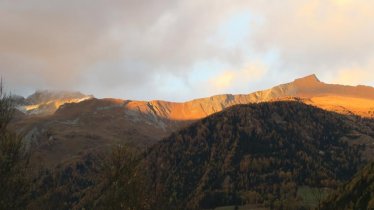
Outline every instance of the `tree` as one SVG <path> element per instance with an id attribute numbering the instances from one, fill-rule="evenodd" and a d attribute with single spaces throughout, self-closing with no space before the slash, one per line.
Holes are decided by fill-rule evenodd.
<path id="1" fill-rule="evenodd" d="M 137 210 L 148 209 L 148 202 L 144 185 L 144 178 L 141 172 L 137 168 L 140 159 L 136 152 L 130 150 L 124 146 L 120 145 L 113 148 L 111 155 L 103 161 L 102 172 L 104 183 L 103 193 L 96 206 L 101 209 L 110 209 Z"/>
<path id="2" fill-rule="evenodd" d="M 14 105 L 12 97 L 4 92 L 3 85 L 0 81 L 0 210 L 4 209 L 24 209 L 27 203 L 27 197 L 30 187 L 30 183 L 27 174 L 29 159 L 23 143 L 22 138 L 15 133 L 9 130 L 8 126 L 14 114 Z"/>
<path id="3" fill-rule="evenodd" d="M 1 80 L 0 82 L 0 133 L 3 137 L 7 131 L 7 127 L 11 120 L 13 116 L 14 112 L 14 104 L 12 99 L 11 96 L 4 93 L 3 84 Z"/>

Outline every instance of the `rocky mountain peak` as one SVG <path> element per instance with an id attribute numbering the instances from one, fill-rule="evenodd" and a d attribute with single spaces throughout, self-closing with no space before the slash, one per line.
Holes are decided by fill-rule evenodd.
<path id="1" fill-rule="evenodd" d="M 306 76 L 295 80 L 294 82 L 296 83 L 300 83 L 305 85 L 312 84 L 320 84 L 321 82 L 317 77 L 315 74 L 311 74 L 311 75 Z"/>
<path id="2" fill-rule="evenodd" d="M 32 95 L 28 96 L 26 100 L 31 104 L 38 104 L 58 100 L 77 99 L 88 97 L 92 97 L 93 96 L 86 95 L 80 92 L 68 91 L 59 91 L 41 90 L 37 90 Z"/>
<path id="3" fill-rule="evenodd" d="M 22 101 L 19 100 L 17 108 L 22 112 L 26 114 L 51 114 L 55 112 L 58 108 L 66 103 L 77 103 L 94 97 L 91 95 L 86 95 L 79 92 L 65 91 L 38 90 L 34 93 Z"/>

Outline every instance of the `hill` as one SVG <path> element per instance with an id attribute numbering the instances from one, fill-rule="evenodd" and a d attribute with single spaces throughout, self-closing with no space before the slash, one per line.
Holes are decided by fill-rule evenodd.
<path id="1" fill-rule="evenodd" d="M 159 202 L 157 206 L 164 204 L 166 209 L 171 206 L 177 208 L 192 209 L 203 208 L 210 209 L 218 206 L 250 204 L 264 204 L 273 209 L 298 209 L 302 204 L 302 199 L 298 194 L 298 188 L 305 186 L 316 188 L 334 188 L 340 183 L 349 179 L 363 162 L 360 154 L 364 150 L 363 145 L 351 144 L 358 135 L 363 135 L 374 141 L 374 125 L 372 120 L 362 122 L 353 120 L 345 116 L 330 112 L 297 102 L 274 102 L 246 105 L 239 105 L 213 115 L 195 123 L 189 127 L 173 134 L 150 149 L 145 158 L 143 167 L 146 171 L 151 188 L 149 192 L 154 192 L 155 200 Z"/>
<path id="2" fill-rule="evenodd" d="M 149 145 L 153 144 L 169 134 L 170 130 L 174 130 L 178 126 L 182 126 L 188 122 L 172 122 L 162 119 L 158 119 L 146 114 L 139 114 L 123 109 L 121 100 L 105 99 L 107 100 L 91 99 L 78 103 L 64 104 L 55 114 L 48 116 L 28 116 L 14 121 L 12 127 L 24 135 L 24 140 L 27 146 L 32 151 L 31 162 L 36 163 L 42 163 L 46 166 L 54 166 L 59 163 L 74 159 L 89 151 L 100 150 L 105 150 L 116 144 L 126 144 L 133 147 L 138 147 L 145 148 Z M 167 123 L 169 129 L 165 129 Z"/>

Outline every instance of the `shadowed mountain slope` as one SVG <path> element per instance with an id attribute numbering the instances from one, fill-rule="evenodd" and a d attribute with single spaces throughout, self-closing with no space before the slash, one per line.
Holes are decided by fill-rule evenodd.
<path id="1" fill-rule="evenodd" d="M 363 122 L 297 102 L 273 102 L 248 105 L 239 105 L 203 119 L 159 142 L 148 153 L 144 161 L 144 167 L 152 187 L 149 191 L 154 192 L 155 200 L 160 201 L 158 205 L 167 204 L 164 208 L 173 207 L 186 209 L 213 208 L 217 206 L 264 203 L 272 209 L 298 209 L 302 202 L 297 194 L 298 187 L 302 186 L 334 188 L 341 182 L 349 179 L 362 163 L 361 155 L 364 145 L 352 144 L 359 134 L 365 136 L 373 143 L 374 139 L 374 122 L 370 120 Z"/>

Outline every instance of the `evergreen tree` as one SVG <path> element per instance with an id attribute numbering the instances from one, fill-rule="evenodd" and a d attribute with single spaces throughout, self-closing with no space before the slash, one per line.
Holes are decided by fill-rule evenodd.
<path id="1" fill-rule="evenodd" d="M 14 114 L 14 104 L 11 96 L 5 93 L 1 81 L 0 86 L 0 210 L 17 209 L 24 209 L 27 203 L 27 196 L 29 191 L 30 183 L 27 177 L 28 163 L 28 156 L 22 141 L 22 138 L 15 133 L 9 130 L 8 126 Z"/>

